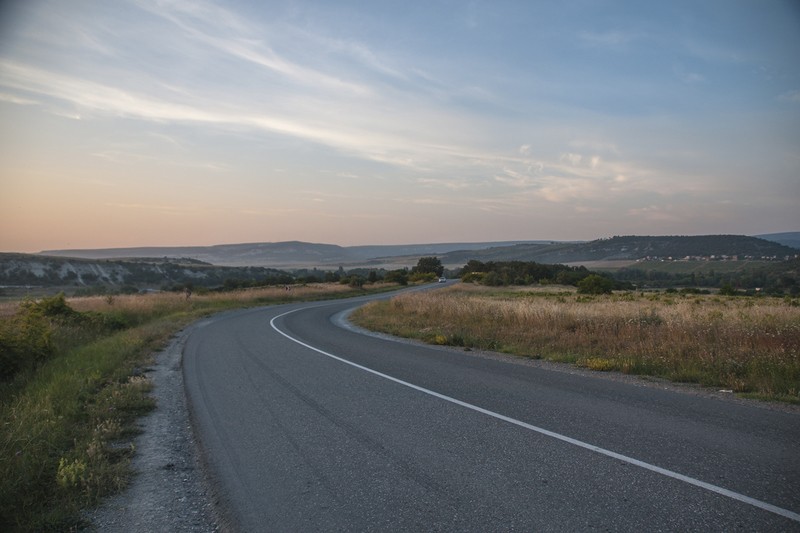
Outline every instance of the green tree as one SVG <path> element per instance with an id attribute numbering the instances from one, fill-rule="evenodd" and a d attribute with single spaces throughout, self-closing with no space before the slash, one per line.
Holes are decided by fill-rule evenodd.
<path id="1" fill-rule="evenodd" d="M 730 283 L 726 283 L 722 285 L 722 286 L 719 290 L 719 294 L 722 295 L 730 296 L 734 296 L 738 294 L 736 289 Z"/>
<path id="2" fill-rule="evenodd" d="M 349 277 L 349 286 L 352 288 L 362 288 L 364 284 L 364 278 L 360 276 L 356 275 L 353 275 Z"/>
<path id="3" fill-rule="evenodd" d="M 467 263 L 462 269 L 461 274 L 462 276 L 473 273 L 477 273 L 479 272 L 484 273 L 489 271 L 486 264 L 480 261 L 474 259 L 470 259 Z"/>
<path id="4" fill-rule="evenodd" d="M 391 283 L 397 283 L 401 285 L 408 285 L 408 273 L 406 269 L 399 269 L 387 272 L 384 278 L 385 281 Z"/>
<path id="5" fill-rule="evenodd" d="M 577 283 L 578 292 L 582 294 L 609 294 L 612 292 L 614 284 L 611 279 L 595 274 L 593 274 L 586 277 Z"/>
<path id="6" fill-rule="evenodd" d="M 499 286 L 503 285 L 503 281 L 500 275 L 495 271 L 491 271 L 484 276 L 482 281 L 484 285 L 491 286 Z"/>
<path id="7" fill-rule="evenodd" d="M 418 260 L 418 264 L 412 269 L 412 274 L 417 273 L 422 274 L 431 273 L 438 277 L 442 276 L 444 268 L 438 257 L 423 257 Z"/>

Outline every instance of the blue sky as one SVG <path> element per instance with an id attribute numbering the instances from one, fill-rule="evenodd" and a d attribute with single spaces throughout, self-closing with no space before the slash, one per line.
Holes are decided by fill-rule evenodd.
<path id="1" fill-rule="evenodd" d="M 529 239 L 580 240 L 627 234 L 753 234 L 800 230 L 800 6 L 791 1 L 561 2 L 434 1 L 418 2 L 225 2 L 172 0 L 32 1 L 0 3 L 0 251 L 38 251 L 43 249 L 306 240 L 346 245 Z"/>

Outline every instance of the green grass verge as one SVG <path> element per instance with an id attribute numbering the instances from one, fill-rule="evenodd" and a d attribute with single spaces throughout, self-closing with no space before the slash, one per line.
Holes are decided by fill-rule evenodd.
<path id="1" fill-rule="evenodd" d="M 102 497 L 124 487 L 128 478 L 128 465 L 132 449 L 114 447 L 115 441 L 135 431 L 134 420 L 154 407 L 149 395 L 150 385 L 146 379 L 133 375 L 136 368 L 146 364 L 148 355 L 186 322 L 172 318 L 163 318 L 152 323 L 117 333 L 69 351 L 44 363 L 15 395 L 3 403 L 1 417 L 4 423 L 0 444 L 0 454 L 4 459 L 0 472 L 0 529 L 7 531 L 61 531 L 79 526 L 78 509 L 95 503 Z"/>
<path id="2" fill-rule="evenodd" d="M 136 419 L 154 409 L 154 400 L 150 397 L 151 383 L 142 375 L 154 356 L 176 332 L 200 317 L 230 309 L 295 301 L 305 301 L 363 295 L 366 290 L 336 287 L 331 290 L 313 288 L 269 293 L 255 291 L 203 298 L 140 297 L 103 302 L 100 311 L 74 311 L 61 296 L 22 305 L 17 315 L 0 319 L 0 360 L 10 370 L 0 384 L 0 531 L 66 531 L 82 529 L 81 510 L 95 505 L 104 497 L 124 489 L 130 478 L 130 461 L 135 451 L 131 441 L 137 430 Z M 372 292 L 397 288 L 383 286 Z M 84 300 L 75 305 L 89 305 Z"/>

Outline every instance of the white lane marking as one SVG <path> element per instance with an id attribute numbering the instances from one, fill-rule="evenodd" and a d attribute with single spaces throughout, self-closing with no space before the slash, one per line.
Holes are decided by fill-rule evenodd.
<path id="1" fill-rule="evenodd" d="M 800 523 L 800 514 L 724 488 L 654 465 L 551 431 L 480 407 L 439 393 L 380 372 L 358 364 L 315 347 L 293 337 L 279 329 L 275 324 L 276 320 L 287 315 L 307 308 L 302 308 L 289 311 L 276 316 L 269 323 L 274 330 L 288 339 L 311 350 L 338 361 L 412 389 L 483 414 L 538 433 L 627 463 L 686 483 L 756 507 L 776 514 Z"/>

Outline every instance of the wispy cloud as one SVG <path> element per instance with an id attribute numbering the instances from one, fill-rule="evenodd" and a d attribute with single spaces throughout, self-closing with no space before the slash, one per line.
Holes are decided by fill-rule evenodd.
<path id="1" fill-rule="evenodd" d="M 103 84 L 77 78 L 6 60 L 0 60 L 0 85 L 28 92 L 32 92 L 74 104 L 86 110 L 102 112 L 153 120 L 213 121 L 213 114 L 185 105 L 167 102 Z"/>
<path id="2" fill-rule="evenodd" d="M 303 93 L 272 91 L 270 97 L 292 105 L 274 105 L 254 99 L 254 95 L 244 93 L 241 101 L 217 102 L 214 91 L 204 95 L 202 88 L 192 90 L 145 76 L 137 77 L 138 83 L 121 89 L 110 80 L 101 81 L 59 72 L 50 68 L 0 59 L 0 85 L 30 94 L 36 94 L 67 103 L 68 107 L 59 111 L 84 118 L 97 114 L 165 123 L 198 123 L 223 129 L 240 128 L 280 134 L 311 141 L 357 157 L 421 173 L 447 169 L 454 173 L 475 176 L 482 167 L 490 174 L 501 170 L 507 155 L 487 152 L 475 143 L 460 144 L 456 139 L 474 129 L 467 114 L 448 124 L 455 115 L 447 109 L 435 109 L 441 102 L 420 100 L 419 94 L 392 91 L 389 98 L 351 100 L 352 93 L 369 94 L 373 92 L 368 86 L 348 83 L 286 60 L 261 41 L 258 32 L 245 20 L 214 4 L 176 1 L 152 2 L 141 0 L 138 4 L 153 14 L 174 24 L 192 39 L 226 54 L 261 66 L 316 91 Z M 404 77 L 399 71 L 387 66 L 367 46 L 321 38 L 322 46 L 348 54 L 389 76 Z M 422 184 L 456 189 L 465 187 L 468 182 L 463 179 L 423 178 Z M 541 171 L 542 165 L 523 154 L 526 166 Z M 105 151 L 100 156 L 120 158 L 123 154 Z M 525 145 L 523 152 L 530 152 L 530 145 Z"/>
<path id="3" fill-rule="evenodd" d="M 796 103 L 800 103 L 800 90 L 793 90 L 781 94 L 778 98 L 779 100 L 789 102 Z"/>
<path id="4" fill-rule="evenodd" d="M 383 215 L 394 220 L 413 213 L 478 213 L 503 231 L 511 218 L 529 221 L 568 212 L 594 229 L 591 212 L 628 225 L 631 219 L 668 223 L 728 191 L 730 213 L 764 191 L 763 204 L 774 202 L 797 166 L 790 115 L 800 101 L 800 91 L 792 83 L 798 64 L 779 56 L 781 40 L 733 38 L 730 29 L 700 25 L 722 23 L 671 5 L 649 6 L 611 16 L 598 6 L 569 9 L 502 3 L 489 7 L 478 2 L 457 6 L 434 4 L 422 11 L 387 8 L 385 3 L 327 6 L 292 1 L 263 3 L 210 0 L 121 0 L 110 7 L 101 1 L 69 5 L 53 0 L 24 3 L 27 17 L 0 45 L 0 108 L 9 118 L 30 117 L 25 127 L 58 125 L 44 133 L 81 146 L 82 165 L 62 172 L 112 181 L 115 168 L 119 184 L 140 170 L 158 169 L 177 183 L 196 178 L 203 184 L 191 193 L 210 205 L 217 177 L 231 203 L 245 191 L 277 191 L 262 212 L 254 202 L 211 212 L 231 221 L 238 215 L 257 216 L 308 217 L 309 223 L 332 228 L 326 218 Z M 138 194 L 120 208 L 151 214 L 176 213 L 175 199 L 149 205 L 134 184 L 124 183 Z M 746 15 L 756 9 L 733 6 L 730 11 Z M 725 106 L 732 101 L 743 104 L 734 114 Z M 757 106 L 746 106 L 755 94 L 762 99 Z M 647 11 L 664 16 L 664 20 L 642 16 Z M 752 174 L 768 185 L 753 186 Z M 770 72 L 758 71 L 768 57 Z M 30 146 L 26 154 L 50 147 Z"/>
<path id="5" fill-rule="evenodd" d="M 640 37 L 639 33 L 619 30 L 611 30 L 602 32 L 588 31 L 580 32 L 578 36 L 581 41 L 589 46 L 611 48 L 619 48 L 627 45 Z"/>
<path id="6" fill-rule="evenodd" d="M 684 51 L 690 56 L 710 63 L 733 64 L 745 62 L 754 60 L 751 54 L 744 51 L 742 48 L 731 43 L 724 45 L 711 39 L 692 37 L 690 38 L 684 38 L 679 40 Z"/>
<path id="7" fill-rule="evenodd" d="M 693 84 L 700 83 L 706 81 L 705 76 L 697 72 L 693 72 L 688 70 L 682 65 L 676 65 L 673 67 L 673 71 L 676 77 L 681 81 L 688 84 Z"/>
<path id="8" fill-rule="evenodd" d="M 338 172 L 336 175 L 337 177 L 355 180 L 362 179 L 362 177 L 357 174 L 350 172 Z"/>
<path id="9" fill-rule="evenodd" d="M 607 191 L 605 187 L 605 180 L 555 176 L 550 175 L 541 179 L 538 194 L 547 201 L 557 203 L 577 202 L 606 197 L 608 199 Z"/>
<path id="10" fill-rule="evenodd" d="M 38 105 L 41 103 L 39 101 L 28 98 L 23 97 L 12 94 L 4 93 L 0 92 L 0 101 L 6 102 L 17 105 Z"/>
<path id="11" fill-rule="evenodd" d="M 302 213 L 303 210 L 295 208 L 276 208 L 266 209 L 260 208 L 262 209 L 241 209 L 235 210 L 240 214 L 255 217 L 277 217 L 294 214 Z"/>
<path id="12" fill-rule="evenodd" d="M 390 59 L 377 53 L 374 49 L 365 43 L 351 38 L 345 39 L 332 37 L 316 32 L 311 32 L 306 29 L 292 26 L 285 31 L 292 38 L 308 44 L 327 56 L 336 54 L 353 60 L 370 71 L 397 80 L 407 81 L 412 77 Z"/>
<path id="13" fill-rule="evenodd" d="M 427 188 L 436 188 L 452 190 L 459 190 L 466 189 L 471 187 L 471 183 L 465 180 L 441 178 L 420 177 L 415 180 L 417 184 Z"/>
<path id="14" fill-rule="evenodd" d="M 437 206 L 448 205 L 464 205 L 462 201 L 456 202 L 456 201 L 443 198 L 410 198 L 405 200 L 406 202 L 418 205 L 433 205 Z"/>
<path id="15" fill-rule="evenodd" d="M 562 153 L 559 158 L 562 161 L 567 161 L 571 166 L 576 166 L 580 165 L 584 157 L 580 154 L 569 152 L 565 153 Z"/>
<path id="16" fill-rule="evenodd" d="M 683 214 L 675 212 L 673 205 L 650 205 L 642 207 L 628 209 L 627 214 L 630 216 L 651 221 L 663 223 L 680 222 L 682 218 Z"/>
<path id="17" fill-rule="evenodd" d="M 466 27 L 471 30 L 478 28 L 479 24 L 478 4 L 475 0 L 471 0 L 465 5 L 461 14 L 463 21 Z"/>
<path id="18" fill-rule="evenodd" d="M 518 188 L 527 188 L 532 186 L 536 183 L 533 177 L 513 170 L 509 168 L 504 168 L 502 174 L 498 174 L 493 177 L 495 181 Z"/>
<path id="19" fill-rule="evenodd" d="M 286 59 L 272 49 L 265 41 L 263 30 L 259 31 L 237 15 L 219 6 L 203 2 L 188 2 L 172 0 L 151 2 L 142 0 L 139 5 L 153 14 L 172 22 L 189 37 L 227 55 L 259 66 L 276 73 L 304 86 L 321 86 L 337 90 L 343 90 L 362 96 L 370 92 L 368 88 L 362 85 L 346 81 Z"/>
<path id="20" fill-rule="evenodd" d="M 204 123 L 222 126 L 242 126 L 255 129 L 277 132 L 307 139 L 350 151 L 371 153 L 370 146 L 374 148 L 388 143 L 381 143 L 373 136 L 371 142 L 365 137 L 335 129 L 316 126 L 287 117 L 280 117 L 263 114 L 248 114 L 243 110 L 217 109 L 209 102 L 205 105 L 192 105 L 174 102 L 102 84 L 7 61 L 0 60 L 0 68 L 3 74 L 0 80 L 0 85 L 28 92 L 36 93 L 70 103 L 85 111 L 160 122 Z M 375 150 L 374 157 L 380 158 L 380 150 Z"/>
<path id="21" fill-rule="evenodd" d="M 109 202 L 104 205 L 118 209 L 122 209 L 140 211 L 148 211 L 157 212 L 170 215 L 199 214 L 206 214 L 217 211 L 222 211 L 222 209 L 210 206 L 186 205 L 147 204 L 139 203 L 115 203 Z"/>

